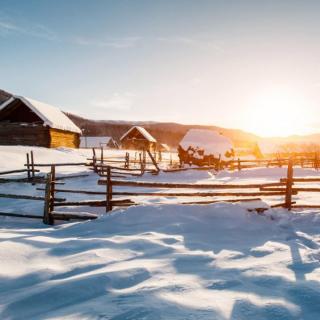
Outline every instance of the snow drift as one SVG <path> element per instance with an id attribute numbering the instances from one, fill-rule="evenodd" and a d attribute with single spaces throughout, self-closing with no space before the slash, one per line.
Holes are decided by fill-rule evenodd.
<path id="1" fill-rule="evenodd" d="M 2 219 L 0 255 L 1 262 L 0 277 L 1 304 L 0 319 L 247 319 L 317 319 L 320 309 L 318 302 L 320 298 L 319 273 L 320 218 L 315 214 L 290 214 L 277 210 L 266 216 L 250 214 L 238 205 L 222 203 L 208 206 L 191 206 L 171 205 L 134 207 L 105 216 L 93 222 L 67 224 L 45 229 L 42 224 L 28 225 L 9 219 Z"/>

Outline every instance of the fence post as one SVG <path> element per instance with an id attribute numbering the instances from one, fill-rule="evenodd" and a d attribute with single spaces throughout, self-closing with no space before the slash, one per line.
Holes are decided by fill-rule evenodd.
<path id="1" fill-rule="evenodd" d="M 52 172 L 48 173 L 46 177 L 45 196 L 44 208 L 43 221 L 44 224 L 53 225 L 54 223 L 54 219 L 51 212 L 50 203 L 51 193 L 52 181 L 52 177 L 51 173 Z"/>
<path id="2" fill-rule="evenodd" d="M 287 178 L 286 185 L 286 190 L 285 203 L 285 207 L 289 210 L 291 210 L 292 202 L 292 194 L 293 176 L 293 162 L 291 157 L 288 162 Z"/>
<path id="3" fill-rule="evenodd" d="M 238 171 L 241 171 L 241 162 L 239 157 L 238 160 Z"/>
<path id="4" fill-rule="evenodd" d="M 218 170 L 216 171 L 220 171 L 221 169 L 221 154 L 219 154 L 218 163 Z"/>
<path id="5" fill-rule="evenodd" d="M 97 168 L 96 163 L 97 158 L 96 160 L 96 154 L 94 146 L 92 149 L 93 155 L 93 166 L 94 172 L 98 173 L 97 172 Z"/>
<path id="6" fill-rule="evenodd" d="M 125 157 L 125 161 L 124 168 L 128 169 L 129 167 L 129 152 L 126 152 Z"/>
<path id="7" fill-rule="evenodd" d="M 29 157 L 29 153 L 26 154 L 27 166 L 27 175 L 29 181 L 31 177 L 30 172 L 30 164 Z"/>
<path id="8" fill-rule="evenodd" d="M 101 162 L 100 160 L 102 166 L 104 163 L 103 152 L 103 148 L 101 145 Z"/>
<path id="9" fill-rule="evenodd" d="M 33 151 L 30 152 L 31 158 L 31 164 L 32 174 L 32 178 L 36 177 L 35 176 L 34 162 L 34 158 Z"/>
<path id="10" fill-rule="evenodd" d="M 51 213 L 54 209 L 55 197 L 55 188 L 56 172 L 55 167 L 53 164 L 51 167 L 51 179 L 50 196 L 50 211 Z"/>
<path id="11" fill-rule="evenodd" d="M 143 149 L 143 165 L 144 169 L 143 172 L 145 170 L 146 166 L 146 151 L 147 150 Z"/>
<path id="12" fill-rule="evenodd" d="M 112 187 L 111 174 L 111 170 L 110 166 L 107 166 L 107 176 L 106 193 L 106 212 L 112 211 Z"/>

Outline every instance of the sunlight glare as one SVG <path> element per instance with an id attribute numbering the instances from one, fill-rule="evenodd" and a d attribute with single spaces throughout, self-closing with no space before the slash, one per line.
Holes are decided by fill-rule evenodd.
<path id="1" fill-rule="evenodd" d="M 261 94 L 255 97 L 248 113 L 248 129 L 254 133 L 263 136 L 287 136 L 293 134 L 302 134 L 305 130 L 304 120 L 306 119 L 306 111 L 304 99 L 300 96 L 294 93 L 283 90 L 279 90 Z"/>

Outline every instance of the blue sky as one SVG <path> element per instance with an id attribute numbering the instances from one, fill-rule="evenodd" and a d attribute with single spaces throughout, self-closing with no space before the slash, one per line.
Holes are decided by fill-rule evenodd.
<path id="1" fill-rule="evenodd" d="M 0 88 L 59 106 L 65 110 L 95 119 L 150 120 L 211 124 L 244 129 L 264 135 L 319 132 L 320 70 L 320 24 L 318 16 L 320 9 L 320 1 L 249 1 L 207 0 L 135 1 L 33 0 L 0 0 Z M 284 128 L 282 124 L 290 109 L 290 115 Z"/>

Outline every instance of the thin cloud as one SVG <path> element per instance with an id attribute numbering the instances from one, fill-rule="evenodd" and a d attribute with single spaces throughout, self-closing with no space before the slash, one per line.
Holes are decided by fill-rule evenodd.
<path id="1" fill-rule="evenodd" d="M 173 43 L 177 43 L 189 45 L 193 45 L 197 43 L 196 42 L 195 39 L 189 37 L 185 37 L 175 36 L 173 37 L 158 37 L 157 40 L 161 42 Z"/>
<path id="2" fill-rule="evenodd" d="M 90 104 L 95 107 L 97 107 L 107 109 L 124 110 L 128 110 L 132 109 L 135 95 L 131 93 L 126 93 L 122 94 L 118 93 L 114 93 L 111 97 L 98 99 L 93 99 Z"/>
<path id="3" fill-rule="evenodd" d="M 124 48 L 134 47 L 141 38 L 139 37 L 132 37 L 112 38 L 103 40 L 81 37 L 77 37 L 73 39 L 73 42 L 78 45 L 85 46 L 107 47 L 117 48 L 119 49 Z"/>
<path id="4" fill-rule="evenodd" d="M 23 27 L 12 22 L 4 20 L 0 20 L 0 35 L 5 36 L 7 36 L 11 34 L 17 34 L 24 35 L 51 40 L 55 40 L 58 38 L 57 37 L 56 33 L 44 26 L 40 24 L 34 24 L 27 27 Z"/>
<path id="5" fill-rule="evenodd" d="M 156 38 L 157 41 L 165 43 L 179 44 L 188 46 L 201 47 L 205 47 L 212 48 L 217 51 L 223 53 L 224 53 L 224 49 L 213 40 L 211 39 L 207 39 L 200 37 L 196 37 L 176 36 L 168 37 L 160 37 Z"/>

